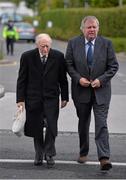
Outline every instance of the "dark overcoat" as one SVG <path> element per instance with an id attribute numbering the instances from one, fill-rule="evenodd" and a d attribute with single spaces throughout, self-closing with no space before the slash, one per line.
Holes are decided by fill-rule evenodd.
<path id="1" fill-rule="evenodd" d="M 24 101 L 25 103 L 26 113 L 25 134 L 26 136 L 35 137 L 40 137 L 42 132 L 43 118 L 46 116 L 48 127 L 55 137 L 57 134 L 57 123 L 59 112 L 59 96 L 61 93 L 61 100 L 67 100 L 68 102 L 68 83 L 66 73 L 66 67 L 63 53 L 59 51 L 52 49 L 50 49 L 45 69 L 43 67 L 38 49 L 37 48 L 23 53 L 21 57 L 20 64 L 19 72 L 17 82 L 17 103 L 20 102 Z"/>

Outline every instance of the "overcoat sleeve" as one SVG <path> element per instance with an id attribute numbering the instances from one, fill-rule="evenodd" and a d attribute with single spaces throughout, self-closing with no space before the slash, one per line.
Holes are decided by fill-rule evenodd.
<path id="1" fill-rule="evenodd" d="M 59 76 L 60 74 L 59 79 L 61 94 L 61 100 L 65 100 L 68 101 L 69 100 L 68 85 L 67 73 L 66 69 L 66 65 L 64 57 L 64 56 L 62 53 L 60 60 L 60 65 Z"/>
<path id="2" fill-rule="evenodd" d="M 28 73 L 27 68 L 27 62 L 25 58 L 25 54 L 22 54 L 20 61 L 20 66 L 18 76 L 17 82 L 16 93 L 16 100 L 17 104 L 19 102 L 25 101 L 25 91 L 27 83 L 27 71 Z"/>

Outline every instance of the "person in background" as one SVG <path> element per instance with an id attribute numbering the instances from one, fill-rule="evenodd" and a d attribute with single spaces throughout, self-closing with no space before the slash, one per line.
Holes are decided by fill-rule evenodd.
<path id="1" fill-rule="evenodd" d="M 34 165 L 42 165 L 44 157 L 47 162 L 47 166 L 52 166 L 56 163 L 53 158 L 56 154 L 55 143 L 55 139 L 57 135 L 57 124 L 59 113 L 59 96 L 61 93 L 61 108 L 65 107 L 68 101 L 68 82 L 66 74 L 66 67 L 64 55 L 61 51 L 55 50 L 51 48 L 52 41 L 51 37 L 47 34 L 43 34 L 36 35 L 36 44 L 37 48 L 23 53 L 21 56 L 19 73 L 17 81 L 17 107 L 23 106 L 26 110 L 26 122 L 25 124 L 24 133 L 26 136 L 33 137 L 34 141 L 35 152 L 35 156 Z M 43 129 L 46 124 L 46 132 L 45 137 Z"/>
<path id="2" fill-rule="evenodd" d="M 14 53 L 14 43 L 17 39 L 18 41 L 19 35 L 17 31 L 15 25 L 14 27 L 13 21 L 9 20 L 7 24 L 3 29 L 3 37 L 6 41 L 6 45 L 7 55 L 11 54 L 12 56 Z"/>
<path id="3" fill-rule="evenodd" d="M 101 36 L 98 36 L 99 27 L 99 23 L 98 19 L 94 16 L 87 16 L 82 19 L 81 26 L 82 35 L 73 38 L 69 40 L 66 52 L 66 60 L 68 72 L 72 80 L 72 96 L 76 109 L 77 115 L 79 119 L 78 127 L 79 137 L 80 150 L 79 157 L 77 161 L 80 163 L 84 163 L 88 160 L 89 144 L 89 130 L 91 118 L 91 111 L 93 108 L 95 123 L 95 142 L 97 147 L 98 159 L 100 162 L 100 166 L 101 170 L 108 170 L 112 168 L 112 164 L 110 160 L 109 133 L 108 132 L 107 119 L 109 107 L 111 96 L 111 79 L 116 73 L 118 69 L 118 63 L 112 45 L 111 41 Z"/>

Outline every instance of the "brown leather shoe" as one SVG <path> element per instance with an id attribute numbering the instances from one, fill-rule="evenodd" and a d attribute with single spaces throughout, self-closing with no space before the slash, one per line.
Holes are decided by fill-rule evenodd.
<path id="1" fill-rule="evenodd" d="M 87 156 L 80 156 L 77 161 L 79 163 L 85 163 L 87 160 Z"/>
<path id="2" fill-rule="evenodd" d="M 100 162 L 101 170 L 109 170 L 113 167 L 112 166 L 111 162 L 107 159 L 101 159 Z"/>

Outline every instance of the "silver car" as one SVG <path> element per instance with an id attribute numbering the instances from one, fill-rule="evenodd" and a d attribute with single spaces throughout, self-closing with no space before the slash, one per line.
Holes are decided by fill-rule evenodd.
<path id="1" fill-rule="evenodd" d="M 19 40 L 26 40 L 28 42 L 33 41 L 31 42 L 35 42 L 35 38 L 36 34 L 35 29 L 33 25 L 27 22 L 16 22 L 15 24 L 14 22 L 15 28 L 16 26 L 17 31 L 19 34 Z"/>

